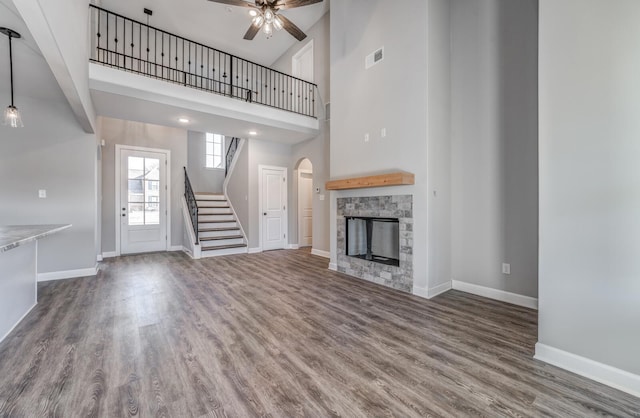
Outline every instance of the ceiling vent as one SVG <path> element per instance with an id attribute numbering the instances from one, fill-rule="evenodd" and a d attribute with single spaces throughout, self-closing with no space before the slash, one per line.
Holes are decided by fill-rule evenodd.
<path id="1" fill-rule="evenodd" d="M 368 69 L 370 68 L 384 59 L 384 47 L 381 47 L 367 56 L 365 59 L 365 68 Z"/>

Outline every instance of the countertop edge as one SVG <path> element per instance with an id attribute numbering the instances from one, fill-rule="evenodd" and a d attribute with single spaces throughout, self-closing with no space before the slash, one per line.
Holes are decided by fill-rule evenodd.
<path id="1" fill-rule="evenodd" d="M 35 228 L 40 227 L 51 227 L 45 231 L 36 233 L 27 236 L 23 238 L 16 239 L 16 240 L 7 244 L 0 246 L 0 253 L 6 252 L 12 249 L 28 243 L 45 237 L 51 235 L 69 228 L 71 228 L 72 224 L 63 224 L 59 225 L 36 225 L 30 226 Z M 26 225 L 25 228 L 29 228 Z"/>

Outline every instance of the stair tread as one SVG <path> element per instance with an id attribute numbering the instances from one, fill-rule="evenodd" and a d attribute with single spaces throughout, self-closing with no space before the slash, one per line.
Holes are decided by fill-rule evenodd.
<path id="1" fill-rule="evenodd" d="M 233 220 L 204 220 L 200 220 L 199 219 L 198 224 L 215 223 L 224 223 L 235 222 L 235 219 L 231 219 Z"/>
<path id="2" fill-rule="evenodd" d="M 198 230 L 198 232 L 219 232 L 236 230 L 240 231 L 240 228 L 236 227 L 227 227 L 225 228 L 203 228 Z"/>
<path id="3" fill-rule="evenodd" d="M 209 209 L 230 209 L 230 206 L 208 206 L 210 205 L 204 206 L 198 205 L 198 208 Z"/>
<path id="4" fill-rule="evenodd" d="M 238 248 L 246 247 L 246 244 L 231 244 L 227 245 L 211 246 L 204 247 L 206 246 L 202 246 L 201 249 L 202 251 L 217 250 L 225 249 Z"/>
<path id="5" fill-rule="evenodd" d="M 241 235 L 230 235 L 228 236 L 208 237 L 199 238 L 201 242 L 202 241 L 214 241 L 218 240 L 235 239 L 240 239 L 244 237 Z"/>

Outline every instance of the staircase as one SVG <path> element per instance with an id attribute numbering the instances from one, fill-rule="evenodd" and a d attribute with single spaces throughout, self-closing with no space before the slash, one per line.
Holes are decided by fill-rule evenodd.
<path id="1" fill-rule="evenodd" d="M 198 234 L 202 257 L 206 257 L 235 254 L 247 253 L 247 245 L 239 225 L 231 208 L 225 196 L 221 194 L 203 193 L 195 193 L 195 197 L 198 209 Z"/>

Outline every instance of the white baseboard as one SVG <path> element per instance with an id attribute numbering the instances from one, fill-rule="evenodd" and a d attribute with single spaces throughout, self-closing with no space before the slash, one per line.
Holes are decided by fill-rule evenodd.
<path id="1" fill-rule="evenodd" d="M 533 309 L 538 309 L 538 299 L 497 289 L 487 287 L 455 280 L 452 280 L 452 288 L 457 290 L 508 303 Z"/>
<path id="2" fill-rule="evenodd" d="M 248 251 L 249 254 L 261 253 L 262 252 L 262 248 L 260 247 L 256 247 L 252 248 L 249 248 Z"/>
<path id="3" fill-rule="evenodd" d="M 332 271 L 337 271 L 337 264 L 335 263 L 329 263 L 328 269 Z"/>
<path id="4" fill-rule="evenodd" d="M 300 248 L 298 244 L 288 244 L 286 248 L 289 249 L 296 250 Z"/>
<path id="5" fill-rule="evenodd" d="M 26 313 L 15 323 L 13 327 L 6 332 L 4 336 L 0 337 L 0 343 L 19 325 L 22 321 L 33 309 L 37 304 L 37 303 L 38 302 L 34 303 L 32 307 L 28 309 Z"/>
<path id="6" fill-rule="evenodd" d="M 98 269 L 97 264 L 95 267 L 91 268 L 73 270 L 52 272 L 42 273 L 38 273 L 37 278 L 38 282 L 50 281 L 68 279 L 82 277 L 96 276 Z"/>
<path id="7" fill-rule="evenodd" d="M 314 255 L 326 258 L 330 258 L 330 253 L 327 251 L 326 251 L 315 249 L 312 248 L 311 253 L 313 255 Z"/>
<path id="8" fill-rule="evenodd" d="M 452 283 L 453 282 L 449 281 L 431 288 L 426 288 L 414 286 L 413 289 L 413 294 L 426 299 L 430 299 L 435 297 L 452 289 Z"/>
<path id="9" fill-rule="evenodd" d="M 105 259 L 109 258 L 113 258 L 117 257 L 117 253 L 114 251 L 110 252 L 103 252 L 102 254 L 102 258 Z"/>
<path id="10" fill-rule="evenodd" d="M 183 248 L 185 248 L 181 245 L 174 245 L 169 247 L 168 251 L 171 252 L 183 251 Z"/>
<path id="11" fill-rule="evenodd" d="M 542 361 L 561 368 L 636 396 L 640 398 L 640 376 L 578 355 L 555 348 L 538 342 L 535 347 L 535 359 Z"/>

